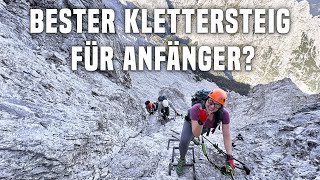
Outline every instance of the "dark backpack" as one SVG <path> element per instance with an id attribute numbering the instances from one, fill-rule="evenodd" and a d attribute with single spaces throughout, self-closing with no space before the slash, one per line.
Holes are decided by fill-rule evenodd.
<path id="1" fill-rule="evenodd" d="M 205 102 L 208 96 L 208 94 L 212 91 L 206 90 L 202 89 L 204 90 L 200 90 L 195 93 L 192 97 L 191 102 L 192 100 L 192 107 L 194 104 L 201 103 L 203 108 L 204 108 Z"/>
<path id="2" fill-rule="evenodd" d="M 163 102 L 161 101 L 168 99 L 164 96 L 159 96 L 158 98 L 158 102 Z"/>

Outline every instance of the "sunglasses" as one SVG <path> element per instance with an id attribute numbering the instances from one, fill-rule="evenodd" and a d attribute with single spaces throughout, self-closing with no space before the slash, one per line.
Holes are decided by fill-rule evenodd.
<path id="1" fill-rule="evenodd" d="M 222 105 L 218 103 L 217 103 L 212 99 L 209 98 L 207 101 L 210 106 L 214 105 L 215 108 L 219 109 Z"/>

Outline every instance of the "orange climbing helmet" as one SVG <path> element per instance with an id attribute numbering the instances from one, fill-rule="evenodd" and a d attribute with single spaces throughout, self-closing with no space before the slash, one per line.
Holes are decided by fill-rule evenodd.
<path id="1" fill-rule="evenodd" d="M 211 91 L 208 95 L 208 97 L 212 98 L 214 100 L 222 105 L 224 105 L 226 100 L 227 100 L 227 95 L 225 91 L 221 89 L 217 88 L 219 89 L 215 89 Z"/>
<path id="2" fill-rule="evenodd" d="M 148 105 L 149 108 L 152 108 L 153 104 L 150 102 Z"/>

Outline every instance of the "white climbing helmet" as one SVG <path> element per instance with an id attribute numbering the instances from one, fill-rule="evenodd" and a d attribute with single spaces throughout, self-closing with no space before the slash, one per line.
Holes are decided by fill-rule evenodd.
<path id="1" fill-rule="evenodd" d="M 169 105 L 168 100 L 163 100 L 162 104 L 164 108 L 165 107 L 169 107 L 167 106 Z"/>

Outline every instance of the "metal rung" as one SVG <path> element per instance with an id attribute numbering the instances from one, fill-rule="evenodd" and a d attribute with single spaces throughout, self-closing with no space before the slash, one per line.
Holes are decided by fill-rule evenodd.
<path id="1" fill-rule="evenodd" d="M 185 166 L 192 167 L 193 171 L 193 179 L 196 180 L 195 167 L 195 162 L 194 147 L 189 147 L 188 150 L 190 150 L 191 148 L 192 152 L 192 163 L 189 163 L 185 164 Z M 172 163 L 174 162 L 175 152 L 176 149 L 179 149 L 179 147 L 172 147 L 172 155 L 171 162 L 169 164 L 169 172 L 168 172 L 171 177 L 171 172 L 173 167 L 177 166 L 177 163 Z M 169 148 L 169 144 L 168 142 L 168 146 Z M 169 141 L 170 143 L 170 138 Z"/>
<path id="2" fill-rule="evenodd" d="M 176 141 L 176 142 L 181 140 L 177 139 L 169 139 L 168 141 L 167 150 L 169 150 L 170 142 L 172 141 Z"/>

